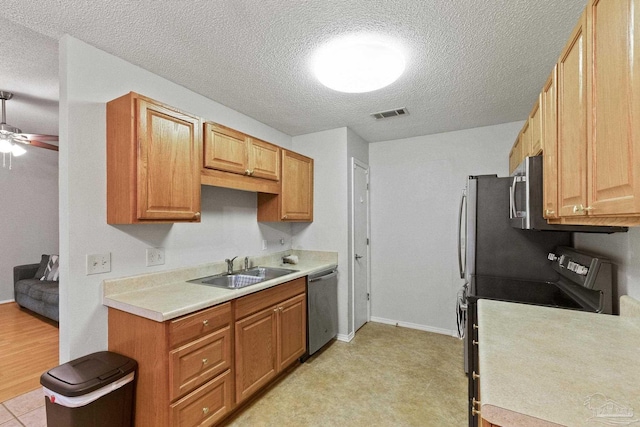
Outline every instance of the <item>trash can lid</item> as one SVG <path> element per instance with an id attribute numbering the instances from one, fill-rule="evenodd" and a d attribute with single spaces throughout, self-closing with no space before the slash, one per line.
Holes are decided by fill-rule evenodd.
<path id="1" fill-rule="evenodd" d="M 41 385 L 64 396 L 73 397 L 82 395 L 91 392 L 108 384 L 114 382 L 135 370 L 138 362 L 130 358 L 110 351 L 102 351 L 82 357 L 58 366 L 44 373 L 40 379 Z"/>

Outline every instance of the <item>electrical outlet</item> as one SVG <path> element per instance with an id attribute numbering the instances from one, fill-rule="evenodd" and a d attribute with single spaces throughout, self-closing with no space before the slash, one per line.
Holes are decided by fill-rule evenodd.
<path id="1" fill-rule="evenodd" d="M 104 254 L 86 254 L 86 274 L 88 275 L 97 274 L 111 272 L 110 253 Z"/>
<path id="2" fill-rule="evenodd" d="M 146 266 L 150 266 L 163 265 L 165 264 L 165 257 L 163 248 L 146 248 Z"/>
<path id="3" fill-rule="evenodd" d="M 262 240 L 262 250 L 267 250 L 267 240 Z"/>

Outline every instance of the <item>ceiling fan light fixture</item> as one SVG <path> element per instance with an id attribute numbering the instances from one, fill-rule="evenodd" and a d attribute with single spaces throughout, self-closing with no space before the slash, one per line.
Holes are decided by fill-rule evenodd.
<path id="1" fill-rule="evenodd" d="M 400 77 L 405 69 L 405 58 L 398 44 L 380 36 L 365 34 L 358 34 L 340 38 L 330 42 L 320 48 L 316 53 L 312 61 L 312 68 L 315 75 L 322 84 L 334 90 L 349 93 L 362 93 L 374 91 L 390 85 Z"/>
<path id="2" fill-rule="evenodd" d="M 0 137 L 0 153 L 6 154 L 12 152 L 13 146 L 11 139 L 4 138 Z"/>
<path id="3" fill-rule="evenodd" d="M 14 144 L 11 151 L 12 155 L 16 157 L 20 156 L 26 153 L 26 150 L 22 147 L 16 144 Z"/>

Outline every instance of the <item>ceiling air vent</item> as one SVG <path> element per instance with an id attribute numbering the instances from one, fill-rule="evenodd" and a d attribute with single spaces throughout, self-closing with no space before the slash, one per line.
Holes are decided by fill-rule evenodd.
<path id="1" fill-rule="evenodd" d="M 400 109 L 396 109 L 373 113 L 370 115 L 373 117 L 377 120 L 385 119 L 393 117 L 401 116 L 410 114 L 406 108 L 398 108 Z"/>

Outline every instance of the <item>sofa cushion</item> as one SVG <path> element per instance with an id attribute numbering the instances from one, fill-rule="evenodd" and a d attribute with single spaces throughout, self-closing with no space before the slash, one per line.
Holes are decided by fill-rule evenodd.
<path id="1" fill-rule="evenodd" d="M 59 301 L 59 282 L 55 281 L 42 281 L 38 279 L 25 279 L 17 282 L 15 285 L 15 291 L 28 296 L 36 300 L 40 300 L 47 304 L 58 305 Z"/>
<path id="2" fill-rule="evenodd" d="M 41 280 L 45 281 L 57 281 L 59 273 L 59 259 L 58 255 L 51 255 L 47 264 L 44 275 L 42 276 Z"/>
<path id="3" fill-rule="evenodd" d="M 46 254 L 42 254 L 40 264 L 36 273 L 34 277 L 39 279 L 42 278 L 45 273 L 46 268 L 49 261 L 50 256 Z"/>

